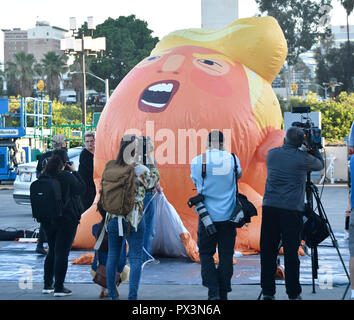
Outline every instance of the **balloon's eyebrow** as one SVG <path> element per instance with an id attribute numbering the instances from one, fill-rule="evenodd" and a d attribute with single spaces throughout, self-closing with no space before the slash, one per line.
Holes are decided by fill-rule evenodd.
<path id="1" fill-rule="evenodd" d="M 209 59 L 211 60 L 216 59 L 225 61 L 229 63 L 234 66 L 235 66 L 234 60 L 233 62 L 229 57 L 228 57 L 224 55 L 220 54 L 209 54 L 193 53 L 193 57 L 204 59 Z"/>

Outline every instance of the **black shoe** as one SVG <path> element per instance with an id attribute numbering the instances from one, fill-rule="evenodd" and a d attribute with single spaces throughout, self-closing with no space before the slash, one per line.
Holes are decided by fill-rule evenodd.
<path id="1" fill-rule="evenodd" d="M 35 251 L 35 252 L 43 255 L 47 255 L 47 251 L 42 247 L 37 247 Z"/>
<path id="2" fill-rule="evenodd" d="M 302 298 L 300 294 L 299 293 L 296 297 L 292 298 L 289 297 L 289 300 L 302 300 Z"/>
<path id="3" fill-rule="evenodd" d="M 49 294 L 54 292 L 54 287 L 52 286 L 44 286 L 44 288 L 42 290 L 42 294 Z"/>
<path id="4" fill-rule="evenodd" d="M 62 290 L 58 291 L 55 290 L 54 292 L 54 296 L 57 297 L 61 297 L 68 296 L 72 295 L 72 291 L 64 287 Z"/>
<path id="5" fill-rule="evenodd" d="M 218 300 L 220 299 L 216 296 L 208 296 L 208 300 Z"/>
<path id="6" fill-rule="evenodd" d="M 263 295 L 263 300 L 275 300 L 275 296 L 273 295 Z"/>
<path id="7" fill-rule="evenodd" d="M 219 294 L 219 299 L 222 300 L 228 300 L 227 296 L 228 294 L 228 293 L 224 291 L 220 291 Z"/>

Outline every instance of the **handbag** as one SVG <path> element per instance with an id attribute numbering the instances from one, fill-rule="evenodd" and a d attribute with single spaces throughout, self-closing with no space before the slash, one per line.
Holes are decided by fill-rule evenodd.
<path id="1" fill-rule="evenodd" d="M 244 226 L 246 224 L 251 222 L 251 217 L 256 216 L 257 216 L 257 210 L 253 204 L 247 198 L 244 194 L 239 193 L 238 188 L 238 181 L 237 176 L 238 168 L 236 158 L 236 157 L 232 152 L 232 154 L 234 161 L 235 167 L 236 191 L 236 207 L 231 216 L 230 220 L 229 220 L 233 225 L 236 228 L 240 228 Z"/>
<path id="2" fill-rule="evenodd" d="M 302 238 L 305 242 L 308 247 L 313 248 L 315 247 L 327 238 L 330 234 L 326 219 L 320 215 L 316 214 L 307 204 L 305 212 L 305 216 L 307 219 L 303 227 L 302 234 Z"/>
<path id="3" fill-rule="evenodd" d="M 107 288 L 106 271 L 106 267 L 107 266 L 98 264 L 98 253 L 97 256 L 97 267 L 95 275 L 93 278 L 93 282 L 94 282 L 102 287 Z M 119 285 L 121 281 L 119 272 L 116 272 L 116 286 L 118 286 Z"/>

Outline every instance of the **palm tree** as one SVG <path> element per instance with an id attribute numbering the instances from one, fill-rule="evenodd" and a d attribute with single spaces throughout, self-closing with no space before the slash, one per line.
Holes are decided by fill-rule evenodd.
<path id="1" fill-rule="evenodd" d="M 345 10 L 346 10 L 347 18 L 347 39 L 348 43 L 350 42 L 349 33 L 349 17 L 354 8 L 354 0 L 341 0 L 341 3 Z"/>
<path id="2" fill-rule="evenodd" d="M 1 65 L 2 67 L 2 63 L 0 63 L 0 96 L 2 95 L 3 89 L 3 80 L 5 76 L 4 70 L 3 72 Z"/>
<path id="3" fill-rule="evenodd" d="M 354 6 L 354 0 L 341 0 L 341 3 L 345 10 L 346 10 L 347 17 L 347 54 L 348 62 L 352 61 L 351 60 L 351 54 L 349 30 L 349 17 L 353 10 Z M 347 81 L 349 85 L 348 87 L 348 91 L 351 92 L 352 83 L 351 79 L 350 68 L 347 68 L 346 71 L 346 81 Z"/>
<path id="4" fill-rule="evenodd" d="M 35 59 L 33 54 L 27 54 L 22 51 L 21 52 L 14 54 L 14 62 L 8 62 L 5 72 L 7 83 L 9 84 L 11 93 L 17 95 L 19 94 L 23 97 L 28 97 L 32 95 L 33 89 L 33 85 L 34 69 Z"/>
<path id="5" fill-rule="evenodd" d="M 60 92 L 60 81 L 62 74 L 68 71 L 67 61 L 68 57 L 65 55 L 57 55 L 54 51 L 50 51 L 45 54 L 43 59 L 41 60 L 43 69 L 43 73 L 46 77 L 46 85 L 47 91 L 51 100 L 58 99 Z"/>

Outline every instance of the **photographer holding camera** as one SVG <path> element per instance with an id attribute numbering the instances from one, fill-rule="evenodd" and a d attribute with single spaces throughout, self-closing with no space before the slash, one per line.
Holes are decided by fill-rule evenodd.
<path id="1" fill-rule="evenodd" d="M 304 129 L 294 126 L 287 129 L 284 146 L 272 149 L 268 153 L 266 162 L 267 168 L 267 177 L 263 202 L 261 234 L 260 242 L 261 256 L 261 284 L 264 300 L 271 300 L 275 299 L 275 277 L 277 265 L 276 261 L 279 249 L 279 244 L 281 240 L 284 250 L 286 292 L 290 300 L 301 300 L 301 287 L 299 281 L 299 270 L 300 264 L 298 256 L 298 251 L 301 241 L 301 233 L 303 225 L 303 216 L 305 209 L 304 203 L 305 197 L 306 178 L 309 171 L 317 171 L 322 170 L 324 166 L 324 162 L 320 153 L 317 149 L 308 149 L 303 145 L 311 137 L 305 137 L 305 133 Z"/>
<path id="2" fill-rule="evenodd" d="M 231 278 L 233 274 L 233 260 L 236 232 L 235 227 L 228 221 L 236 207 L 236 200 L 235 191 L 236 185 L 234 160 L 231 154 L 224 150 L 224 135 L 219 131 L 211 131 L 208 136 L 206 153 L 198 156 L 192 160 L 191 167 L 191 178 L 196 186 L 198 191 L 198 195 L 190 199 L 188 203 L 190 207 L 195 205 L 195 209 L 199 216 L 198 233 L 198 238 L 197 243 L 199 248 L 202 282 L 204 286 L 208 288 L 208 300 L 227 299 L 227 293 L 231 291 Z M 216 268 L 213 257 L 218 246 L 219 261 L 218 268 Z M 238 169 L 237 175 L 239 179 L 242 174 L 240 163 L 237 157 L 236 158 Z"/>

